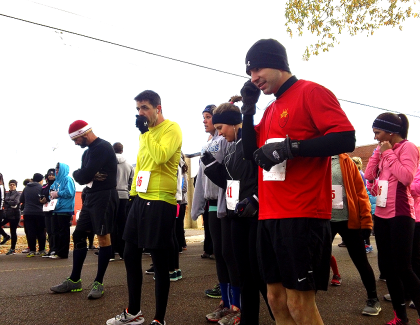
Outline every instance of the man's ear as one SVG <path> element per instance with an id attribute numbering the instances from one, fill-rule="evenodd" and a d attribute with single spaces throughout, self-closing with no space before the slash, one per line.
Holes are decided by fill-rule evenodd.
<path id="1" fill-rule="evenodd" d="M 161 105 L 158 105 L 157 108 L 157 113 L 162 113 L 162 109 Z"/>

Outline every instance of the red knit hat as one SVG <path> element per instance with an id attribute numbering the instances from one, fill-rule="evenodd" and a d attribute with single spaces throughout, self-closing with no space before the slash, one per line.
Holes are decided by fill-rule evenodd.
<path id="1" fill-rule="evenodd" d="M 88 123 L 82 120 L 77 120 L 70 124 L 69 131 L 69 135 L 72 140 L 73 140 L 81 136 L 86 134 L 91 131 L 92 131 L 92 129 L 88 124 Z"/>

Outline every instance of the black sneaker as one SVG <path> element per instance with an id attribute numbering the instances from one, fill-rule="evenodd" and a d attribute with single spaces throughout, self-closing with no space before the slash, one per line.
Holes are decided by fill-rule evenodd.
<path id="1" fill-rule="evenodd" d="M 10 235 L 5 235 L 7 236 L 3 236 L 3 239 L 0 243 L 0 245 L 2 245 L 6 243 L 7 241 L 11 239 Z"/>
<path id="2" fill-rule="evenodd" d="M 147 274 L 151 274 L 150 275 L 154 274 L 154 268 L 153 264 L 149 265 L 152 266 L 144 272 Z"/>
<path id="3" fill-rule="evenodd" d="M 208 297 L 217 299 L 221 299 L 222 295 L 221 294 L 220 284 L 216 284 L 213 289 L 211 289 L 205 290 L 205 293 Z"/>

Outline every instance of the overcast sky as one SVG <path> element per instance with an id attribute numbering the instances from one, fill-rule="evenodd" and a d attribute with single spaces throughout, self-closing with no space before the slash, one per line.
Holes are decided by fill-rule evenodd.
<path id="1" fill-rule="evenodd" d="M 45 173 L 59 161 L 69 164 L 71 172 L 79 167 L 83 150 L 75 146 L 68 136 L 68 125 L 77 119 L 83 119 L 92 125 L 95 134 L 111 143 L 120 142 L 125 146 L 124 154 L 130 163 L 136 163 L 139 130 L 135 128 L 135 95 L 146 89 L 152 89 L 161 95 L 164 117 L 180 124 L 183 132 L 183 153 L 199 152 L 207 137 L 203 128 L 201 112 L 207 104 L 221 104 L 239 92 L 246 79 L 245 66 L 245 55 L 250 46 L 261 38 L 276 38 L 286 47 L 292 72 L 299 78 L 314 81 L 330 89 L 339 99 L 342 107 L 355 127 L 358 146 L 374 143 L 371 126 L 375 117 L 384 111 L 350 103 L 345 100 L 420 116 L 418 79 L 420 74 L 418 34 L 420 19 L 406 21 L 402 33 L 398 29 L 384 28 L 371 37 L 342 35 L 340 44 L 327 53 L 322 53 L 306 62 L 301 59 L 306 46 L 317 41 L 313 35 L 291 38 L 285 33 L 284 1 L 265 1 L 258 4 L 254 1 L 134 1 L 0 0 L 0 14 L 6 15 L 65 30 L 133 48 L 239 75 L 235 76 L 174 61 L 137 51 L 5 17 L 0 15 L 0 117 L 2 131 L 0 172 L 4 174 L 6 181 L 12 178 L 18 179 L 18 190 L 22 189 L 22 181 L 36 172 Z M 409 117 L 410 125 L 409 139 L 420 146 L 420 118 Z M 258 104 L 257 122 L 261 117 L 264 109 L 274 97 L 262 95 Z"/>

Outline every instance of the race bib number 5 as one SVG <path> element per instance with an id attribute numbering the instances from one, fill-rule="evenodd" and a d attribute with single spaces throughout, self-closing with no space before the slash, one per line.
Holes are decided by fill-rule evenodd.
<path id="1" fill-rule="evenodd" d="M 335 209 L 343 209 L 343 190 L 342 185 L 332 185 L 332 208 Z"/>

